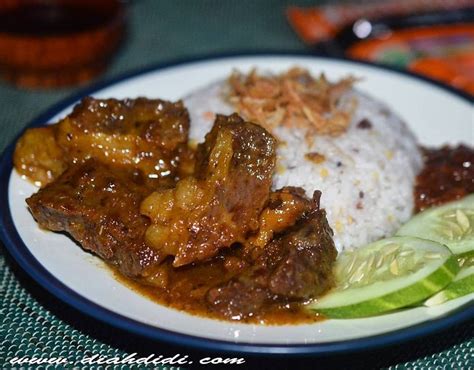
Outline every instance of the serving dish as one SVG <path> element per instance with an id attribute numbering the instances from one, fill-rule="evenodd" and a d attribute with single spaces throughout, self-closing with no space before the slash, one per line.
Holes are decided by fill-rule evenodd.
<path id="1" fill-rule="evenodd" d="M 398 342 L 436 331 L 472 317 L 474 313 L 473 294 L 430 308 L 419 307 L 371 318 L 352 320 L 328 320 L 312 324 L 288 326 L 262 326 L 219 321 L 193 316 L 158 305 L 120 283 L 99 259 L 85 252 L 64 235 L 40 231 L 27 209 L 23 200 L 37 189 L 13 172 L 11 162 L 13 144 L 3 154 L 0 165 L 0 185 L 3 208 L 0 218 L 0 233 L 5 246 L 25 270 L 39 283 L 59 298 L 81 311 L 107 323 L 151 338 L 204 349 L 262 353 L 317 354 L 365 349 Z M 112 97 L 121 98 L 142 96 L 178 99 L 198 88 L 227 75 L 236 67 L 245 71 L 254 66 L 277 72 L 298 64 L 314 73 L 324 71 L 329 78 L 334 79 L 350 74 L 363 77 L 358 87 L 386 102 L 408 123 L 423 145 L 433 145 L 465 143 L 471 146 L 474 141 L 472 126 L 473 104 L 464 96 L 419 78 L 366 64 L 330 59 L 291 55 L 254 55 L 195 60 L 160 66 L 128 75 L 113 81 L 90 88 L 54 107 L 34 121 L 33 126 L 55 121 L 70 112 L 72 105 L 86 94 L 99 98 Z"/>

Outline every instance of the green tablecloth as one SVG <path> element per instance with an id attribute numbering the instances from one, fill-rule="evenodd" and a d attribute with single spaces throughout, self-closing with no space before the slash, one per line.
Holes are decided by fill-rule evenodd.
<path id="1" fill-rule="evenodd" d="M 169 60 L 211 53 L 272 50 L 288 50 L 303 51 L 307 50 L 290 29 L 284 18 L 285 1 L 216 1 L 149 1 L 134 1 L 129 7 L 129 27 L 127 41 L 103 78 L 116 76 L 125 71 Z M 185 348 L 175 348 L 163 343 L 152 342 L 106 326 L 77 312 L 56 299 L 31 280 L 12 260 L 2 246 L 0 250 L 0 290 L 1 298 L 0 319 L 0 367 L 7 368 L 11 366 L 7 361 L 16 356 L 67 357 L 71 365 L 81 366 L 76 361 L 88 355 L 99 354 L 111 357 L 136 352 L 142 357 L 152 353 L 161 355 L 188 354 L 194 358 L 224 355 L 194 352 Z M 246 357 L 247 363 L 238 368 L 253 366 L 261 368 L 369 368 L 376 367 L 405 368 L 438 368 L 461 369 L 474 368 L 473 321 L 437 335 L 382 350 L 359 354 L 318 359 L 287 359 L 272 360 L 262 357 Z M 73 93 L 75 89 L 65 89 L 53 91 L 28 91 L 18 89 L 0 82 L 0 150 L 4 149 L 29 121 L 50 105 Z M 289 2 L 305 4 L 295 0 Z"/>

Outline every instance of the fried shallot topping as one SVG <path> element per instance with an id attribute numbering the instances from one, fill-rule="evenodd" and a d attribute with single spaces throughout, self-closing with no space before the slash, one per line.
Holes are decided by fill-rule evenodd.
<path id="1" fill-rule="evenodd" d="M 248 120 L 258 123 L 271 132 L 276 127 L 281 126 L 306 128 L 308 135 L 318 134 L 323 135 L 337 136 L 343 133 L 348 129 L 353 111 L 355 107 L 355 101 L 351 101 L 350 104 L 341 104 L 341 99 L 344 93 L 348 91 L 356 80 L 354 77 L 347 77 L 335 83 L 329 82 L 323 73 L 318 78 L 314 78 L 307 70 L 299 68 L 293 68 L 279 75 L 259 75 L 255 69 L 246 75 L 235 70 L 229 79 L 230 91 L 229 100 L 234 106 L 236 110 Z"/>

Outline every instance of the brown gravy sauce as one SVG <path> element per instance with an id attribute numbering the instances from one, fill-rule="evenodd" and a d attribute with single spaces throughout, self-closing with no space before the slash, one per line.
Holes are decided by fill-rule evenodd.
<path id="1" fill-rule="evenodd" d="M 112 267 L 110 268 L 116 280 L 143 296 L 159 304 L 193 315 L 226 321 L 223 317 L 209 310 L 204 297 L 205 290 L 207 291 L 211 281 L 216 282 L 226 277 L 221 274 L 220 267 L 211 264 L 202 266 L 195 267 L 186 271 L 182 270 L 175 274 L 173 284 L 171 289 L 162 289 L 158 287 L 146 285 L 140 282 L 122 275 L 119 271 Z M 316 313 L 312 313 L 304 309 L 305 303 L 294 303 L 265 305 L 263 310 L 254 314 L 252 317 L 244 318 L 236 317 L 234 321 L 245 323 L 272 325 L 288 325 L 305 324 L 319 322 L 325 319 L 321 314 Z"/>

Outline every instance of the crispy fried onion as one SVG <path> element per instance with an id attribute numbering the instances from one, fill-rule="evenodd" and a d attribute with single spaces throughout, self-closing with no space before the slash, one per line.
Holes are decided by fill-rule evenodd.
<path id="1" fill-rule="evenodd" d="M 297 127 L 307 129 L 307 135 L 315 134 L 337 136 L 343 133 L 348 129 L 356 103 L 353 99 L 349 104 L 340 104 L 343 94 L 351 88 L 356 79 L 350 76 L 335 83 L 329 82 L 323 73 L 318 78 L 314 78 L 307 70 L 299 68 L 293 68 L 279 75 L 259 75 L 254 68 L 247 76 L 237 71 L 233 72 L 229 79 L 229 100 L 237 111 L 242 116 L 261 125 L 271 132 L 277 126 Z"/>

